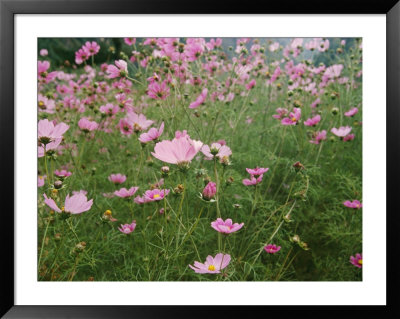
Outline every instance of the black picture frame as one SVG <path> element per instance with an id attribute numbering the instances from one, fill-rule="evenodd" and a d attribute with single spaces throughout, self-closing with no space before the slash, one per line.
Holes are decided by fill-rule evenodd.
<path id="1" fill-rule="evenodd" d="M 199 3 L 186 1 L 140 0 L 133 1 L 119 0 L 46 0 L 0 0 L 0 103 L 1 159 L 1 180 L 4 187 L 2 191 L 2 208 L 1 255 L 1 302 L 0 314 L 6 318 L 152 318 L 179 317 L 183 318 L 204 317 L 217 317 L 224 318 L 231 314 L 247 317 L 252 317 L 258 311 L 264 316 L 291 315 L 298 317 L 306 316 L 353 317 L 369 315 L 375 318 L 392 318 L 400 316 L 398 301 L 399 273 L 397 263 L 399 237 L 396 233 L 399 219 L 396 198 L 398 191 L 395 183 L 399 180 L 400 157 L 399 153 L 400 119 L 400 3 L 396 0 L 367 1 L 357 0 L 320 1 L 322 0 L 265 2 L 248 1 L 242 4 L 204 0 Z M 386 34 L 387 48 L 387 106 L 386 132 L 387 158 L 387 204 L 387 306 L 269 306 L 242 306 L 238 307 L 212 306 L 15 306 L 14 299 L 14 177 L 15 172 L 14 137 L 14 18 L 15 14 L 122 14 L 130 14 L 279 14 L 386 14 L 387 24 Z"/>

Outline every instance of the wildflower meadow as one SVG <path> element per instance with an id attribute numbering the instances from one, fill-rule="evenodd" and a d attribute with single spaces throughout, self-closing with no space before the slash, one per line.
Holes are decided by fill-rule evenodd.
<path id="1" fill-rule="evenodd" d="M 37 257 L 39 281 L 362 281 L 362 41 L 358 38 L 128 38 L 38 38 L 38 208 Z"/>

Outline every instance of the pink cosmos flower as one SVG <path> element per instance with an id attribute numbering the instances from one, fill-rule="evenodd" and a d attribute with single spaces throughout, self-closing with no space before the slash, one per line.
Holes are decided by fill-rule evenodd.
<path id="1" fill-rule="evenodd" d="M 341 72 L 343 69 L 343 65 L 341 64 L 337 65 L 333 65 L 327 68 L 323 76 L 330 79 L 337 78 L 340 76 Z"/>
<path id="2" fill-rule="evenodd" d="M 354 116 L 356 113 L 357 115 L 358 109 L 359 108 L 355 107 L 353 108 L 348 111 L 344 113 L 345 116 L 350 117 Z"/>
<path id="3" fill-rule="evenodd" d="M 42 176 L 38 176 L 38 187 L 40 187 L 44 186 L 45 182 L 46 175 Z"/>
<path id="4" fill-rule="evenodd" d="M 40 94 L 38 94 L 38 106 L 39 112 L 43 112 L 47 113 L 52 114 L 55 112 L 55 101 L 44 96 Z"/>
<path id="5" fill-rule="evenodd" d="M 208 89 L 206 88 L 204 89 L 203 89 L 201 93 L 196 99 L 196 100 L 189 105 L 189 108 L 193 109 L 196 108 L 205 102 L 208 93 Z"/>
<path id="6" fill-rule="evenodd" d="M 67 197 L 65 199 L 65 203 L 63 208 L 59 209 L 57 205 L 53 199 L 47 197 L 46 194 L 43 194 L 45 201 L 44 201 L 50 208 L 59 213 L 63 211 L 67 213 L 75 214 L 79 214 L 86 211 L 90 210 L 91 207 L 93 203 L 93 199 L 92 199 L 88 201 L 86 195 L 80 192 L 70 197 L 68 193 Z"/>
<path id="7" fill-rule="evenodd" d="M 356 200 L 352 201 L 352 202 L 348 200 L 344 202 L 343 205 L 350 208 L 358 209 L 362 208 L 362 203 L 359 202 L 361 201 Z"/>
<path id="8" fill-rule="evenodd" d="M 72 175 L 72 172 L 70 172 L 66 170 L 62 169 L 64 170 L 55 170 L 54 173 L 56 175 L 59 177 L 63 178 L 68 177 Z"/>
<path id="9" fill-rule="evenodd" d="M 280 42 L 275 42 L 270 45 L 269 46 L 269 50 L 272 52 L 277 51 L 275 50 L 279 49 L 280 44 L 278 43 Z"/>
<path id="10" fill-rule="evenodd" d="M 48 50 L 46 49 L 41 49 L 40 51 L 40 55 L 43 56 L 47 56 L 48 54 Z"/>
<path id="11" fill-rule="evenodd" d="M 281 246 L 277 246 L 274 244 L 269 244 L 265 246 L 264 249 L 267 253 L 273 254 L 277 252 L 281 249 Z"/>
<path id="12" fill-rule="evenodd" d="M 43 138 L 47 138 L 51 140 L 53 140 L 64 137 L 62 135 L 69 129 L 69 125 L 66 124 L 62 122 L 56 125 L 51 121 L 47 120 L 49 119 L 43 119 L 45 120 L 40 120 L 38 124 L 38 136 L 39 140 Z"/>
<path id="13" fill-rule="evenodd" d="M 244 223 L 238 224 L 239 223 L 232 224 L 232 219 L 226 219 L 224 222 L 221 218 L 217 218 L 217 220 L 211 223 L 212 228 L 221 233 L 229 234 L 235 232 L 239 230 L 243 227 Z"/>
<path id="14" fill-rule="evenodd" d="M 144 193 L 142 197 L 138 196 L 133 200 L 138 204 L 141 204 L 150 202 L 159 201 L 163 199 L 164 199 L 164 197 L 168 195 L 170 191 L 169 189 L 164 189 L 162 190 L 158 189 L 154 189 L 152 190 L 148 190 Z"/>
<path id="15" fill-rule="evenodd" d="M 120 129 L 120 132 L 125 135 L 131 135 L 133 132 L 133 125 L 131 125 L 130 121 L 127 120 L 129 119 L 124 118 L 120 120 L 118 125 Z"/>
<path id="16" fill-rule="evenodd" d="M 38 78 L 41 82 L 48 83 L 54 79 L 57 75 L 57 72 L 55 71 L 49 73 L 48 70 L 50 67 L 50 62 L 48 61 L 38 61 L 38 66 L 37 70 L 38 74 Z"/>
<path id="17" fill-rule="evenodd" d="M 126 176 L 119 173 L 117 174 L 112 174 L 108 177 L 109 181 L 110 181 L 115 184 L 121 184 L 125 182 L 126 180 Z"/>
<path id="18" fill-rule="evenodd" d="M 139 141 L 142 143 L 147 143 L 151 141 L 156 140 L 162 135 L 164 128 L 164 123 L 163 121 L 159 129 L 153 128 L 152 128 L 146 133 L 141 134 L 139 138 Z"/>
<path id="19" fill-rule="evenodd" d="M 248 83 L 245 85 L 245 86 L 247 90 L 251 90 L 256 85 L 256 81 L 254 79 L 252 80 Z"/>
<path id="20" fill-rule="evenodd" d="M 262 182 L 263 176 L 264 175 L 261 175 L 257 178 L 256 178 L 252 175 L 251 174 L 251 179 L 243 179 L 243 181 L 242 181 L 245 186 L 249 186 L 258 184 Z"/>
<path id="21" fill-rule="evenodd" d="M 109 65 L 107 68 L 106 73 L 107 73 L 109 78 L 112 79 L 112 78 L 125 77 L 128 73 L 127 62 L 126 62 L 123 60 L 116 60 L 115 62 L 115 66 L 113 65 Z"/>
<path id="22" fill-rule="evenodd" d="M 311 140 L 308 142 L 315 144 L 319 144 L 321 140 L 326 140 L 326 132 L 327 134 L 326 130 L 322 130 L 324 131 L 317 131 L 314 135 L 314 136 L 313 140 Z"/>
<path id="23" fill-rule="evenodd" d="M 354 140 L 355 136 L 355 134 L 350 134 L 346 135 L 344 138 L 343 136 L 343 141 L 349 141 Z"/>
<path id="24" fill-rule="evenodd" d="M 140 188 L 138 187 L 132 187 L 128 190 L 125 188 L 121 188 L 121 189 L 114 192 L 115 195 L 122 198 L 125 198 L 133 196 L 137 191 Z"/>
<path id="25" fill-rule="evenodd" d="M 211 146 L 205 145 L 201 148 L 201 152 L 206 156 L 206 159 L 210 160 L 214 158 L 214 156 L 220 159 L 220 163 L 221 162 L 228 160 L 230 155 L 232 155 L 232 152 L 230 148 L 226 145 L 222 145 L 218 143 L 212 143 Z"/>
<path id="26" fill-rule="evenodd" d="M 47 120 L 49 119 L 43 119 L 45 120 L 40 120 L 38 124 L 38 141 L 43 145 L 47 145 L 46 150 L 48 150 L 49 149 L 48 144 L 52 142 L 56 144 L 54 148 L 58 146 L 61 142 L 63 137 L 63 134 L 69 129 L 69 125 L 66 124 L 62 122 L 56 125 L 51 121 Z"/>
<path id="27" fill-rule="evenodd" d="M 317 107 L 321 102 L 320 98 L 317 98 L 310 106 L 313 108 Z"/>
<path id="28" fill-rule="evenodd" d="M 79 120 L 78 125 L 81 130 L 85 132 L 89 132 L 97 129 L 98 128 L 98 124 L 97 122 L 88 120 L 86 117 L 84 117 Z"/>
<path id="29" fill-rule="evenodd" d="M 216 187 L 216 183 L 212 182 L 209 182 L 205 187 L 203 190 L 202 195 L 203 198 L 207 200 L 209 200 L 213 199 L 215 195 L 217 190 Z"/>
<path id="30" fill-rule="evenodd" d="M 296 125 L 300 119 L 301 115 L 301 109 L 299 108 L 294 108 L 294 112 L 290 112 L 289 117 L 285 118 L 284 117 L 281 121 L 282 125 Z"/>
<path id="31" fill-rule="evenodd" d="M 357 257 L 351 256 L 350 259 L 350 263 L 359 268 L 362 268 L 363 261 L 362 258 L 362 254 L 357 253 L 356 256 Z"/>
<path id="32" fill-rule="evenodd" d="M 166 81 L 164 81 L 160 84 L 156 81 L 152 83 L 149 83 L 147 91 L 147 95 L 152 98 L 158 100 L 163 100 L 167 98 L 170 94 L 170 90 L 168 86 Z"/>
<path id="33" fill-rule="evenodd" d="M 128 45 L 134 45 L 136 42 L 136 38 L 132 38 L 131 37 L 127 38 L 124 38 L 124 42 Z"/>
<path id="34" fill-rule="evenodd" d="M 199 262 L 195 261 L 194 266 L 190 265 L 188 266 L 191 268 L 197 273 L 210 273 L 214 274 L 216 273 L 220 273 L 221 270 L 227 267 L 230 262 L 231 258 L 230 254 L 225 254 L 219 253 L 213 258 L 211 255 L 207 256 L 206 260 L 203 264 Z"/>
<path id="35" fill-rule="evenodd" d="M 154 157 L 164 162 L 172 164 L 185 165 L 191 162 L 194 157 L 199 151 L 203 142 L 189 139 L 191 138 L 187 135 L 179 138 L 174 138 L 172 141 L 166 140 L 159 142 L 155 145 L 154 152 L 151 153 Z"/>
<path id="36" fill-rule="evenodd" d="M 304 120 L 304 125 L 309 126 L 314 126 L 320 122 L 321 118 L 321 116 L 319 115 L 317 115 L 313 117 L 308 119 L 305 122 Z"/>
<path id="37" fill-rule="evenodd" d="M 145 130 L 151 125 L 155 122 L 151 120 L 147 120 L 145 116 L 143 114 L 139 114 L 139 115 L 134 112 L 128 112 L 126 118 L 130 124 L 133 128 L 134 131 L 137 132 Z"/>
<path id="38" fill-rule="evenodd" d="M 246 170 L 250 175 L 255 176 L 263 175 L 265 173 L 270 169 L 268 168 L 261 168 L 257 167 L 253 169 L 247 168 L 246 169 Z"/>
<path id="39" fill-rule="evenodd" d="M 99 45 L 94 41 L 91 42 L 87 41 L 83 47 L 89 54 L 89 56 L 93 56 L 98 53 L 100 49 L 100 45 Z"/>
<path id="40" fill-rule="evenodd" d="M 275 114 L 271 116 L 276 119 L 281 119 L 289 113 L 289 111 L 285 108 L 277 108 L 276 111 L 278 114 Z"/>
<path id="41" fill-rule="evenodd" d="M 87 48 L 83 47 L 81 48 L 75 52 L 75 63 L 79 65 L 80 64 L 81 64 L 89 58 L 90 54 L 86 49 Z"/>
<path id="42" fill-rule="evenodd" d="M 119 111 L 119 107 L 116 105 L 110 104 L 112 103 L 108 103 L 105 105 L 101 105 L 99 109 L 101 113 L 106 114 L 110 116 L 114 115 L 115 114 Z"/>
<path id="43" fill-rule="evenodd" d="M 133 232 L 136 227 L 136 220 L 133 220 L 131 224 L 121 224 L 118 228 L 119 231 L 125 234 L 129 234 Z"/>
<path id="44" fill-rule="evenodd" d="M 335 128 L 332 128 L 331 131 L 334 134 L 339 137 L 344 137 L 350 133 L 352 129 L 351 127 L 347 126 L 345 127 L 340 127 L 339 129 Z"/>

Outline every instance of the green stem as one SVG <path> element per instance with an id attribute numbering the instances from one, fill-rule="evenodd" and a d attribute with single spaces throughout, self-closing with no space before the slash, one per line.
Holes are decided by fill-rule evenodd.
<path id="1" fill-rule="evenodd" d="M 50 222 L 50 218 L 48 218 L 48 220 L 44 234 L 42 239 L 42 243 L 39 257 L 38 264 L 38 270 L 40 273 L 41 260 L 43 252 L 44 245 L 48 229 Z"/>

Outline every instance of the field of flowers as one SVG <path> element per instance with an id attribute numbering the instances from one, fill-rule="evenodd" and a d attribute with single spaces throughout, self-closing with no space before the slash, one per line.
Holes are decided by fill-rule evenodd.
<path id="1" fill-rule="evenodd" d="M 314 38 L 275 39 L 231 38 L 123 38 L 113 39 L 38 39 L 38 281 L 362 281 L 362 39 Z"/>

